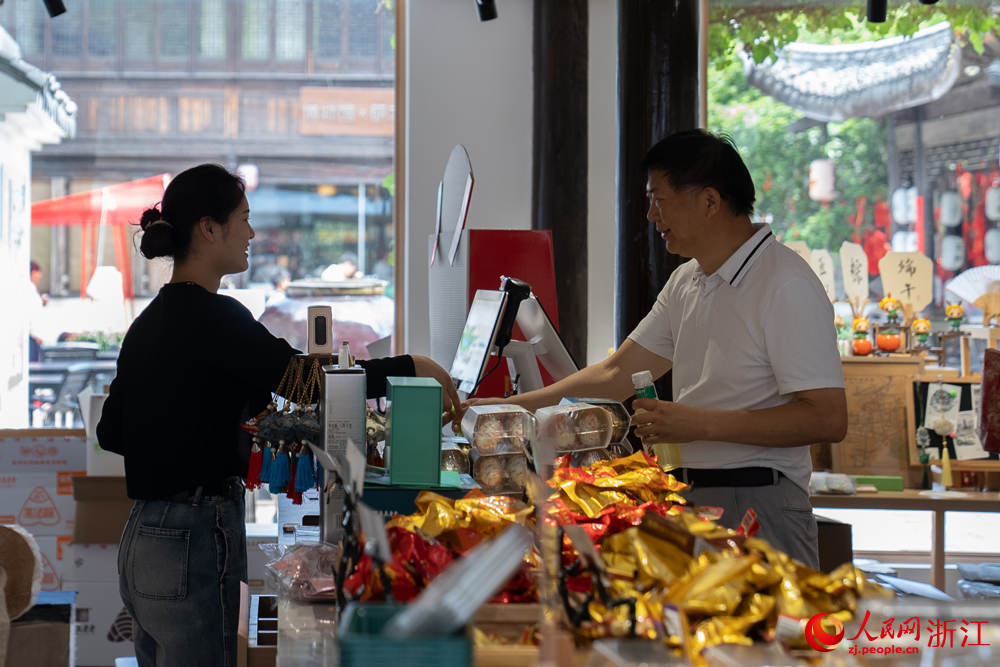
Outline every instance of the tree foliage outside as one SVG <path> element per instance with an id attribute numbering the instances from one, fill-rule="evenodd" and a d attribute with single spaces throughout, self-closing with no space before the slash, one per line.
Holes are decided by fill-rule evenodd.
<path id="1" fill-rule="evenodd" d="M 748 85 L 741 66 L 733 61 L 724 69 L 709 71 L 709 128 L 732 137 L 748 165 L 757 190 L 756 216 L 770 223 L 776 234 L 784 240 L 803 240 L 811 247 L 838 250 L 842 242 L 851 238 L 857 198 L 866 197 L 866 222 L 871 224 L 873 203 L 886 200 L 888 186 L 886 125 L 882 119 L 859 118 L 809 129 L 798 133 L 790 131 L 791 124 L 801 118 L 801 113 L 779 102 Z M 808 194 L 810 162 L 820 158 L 831 158 L 835 165 L 837 200 L 828 205 L 810 200 Z"/>
<path id="2" fill-rule="evenodd" d="M 741 2 L 712 2 L 709 30 L 708 125 L 714 131 L 731 135 L 748 164 L 758 193 L 756 215 L 771 223 L 776 234 L 786 240 L 804 240 L 811 248 L 839 249 L 841 243 L 852 238 L 858 199 L 865 197 L 864 228 L 872 224 L 874 203 L 888 199 L 887 126 L 884 118 L 858 118 L 793 133 L 790 126 L 803 115 L 747 84 L 739 52 L 744 51 L 757 62 L 780 56 L 780 47 L 795 41 L 829 44 L 840 44 L 911 35 L 921 29 L 948 19 L 961 42 L 967 40 L 977 52 L 983 52 L 982 38 L 1000 25 L 1000 2 L 979 0 L 928 6 L 917 2 L 890 0 L 887 22 L 879 24 L 866 22 L 864 2 L 836 4 L 745 0 Z M 820 157 L 834 160 L 838 198 L 827 206 L 808 199 L 809 164 Z"/>
<path id="3" fill-rule="evenodd" d="M 911 0 L 890 0 L 885 23 L 871 23 L 866 20 L 864 2 L 792 2 L 788 0 L 770 0 L 714 1 L 710 3 L 709 57 L 718 69 L 724 69 L 737 59 L 737 50 L 747 51 L 758 63 L 775 55 L 784 45 L 797 41 L 835 44 L 845 42 L 864 41 L 896 36 L 911 36 L 920 29 L 947 20 L 963 43 L 967 40 L 978 53 L 983 53 L 983 37 L 1000 26 L 1000 3 L 996 0 L 954 0 L 950 2 L 927 5 Z"/>

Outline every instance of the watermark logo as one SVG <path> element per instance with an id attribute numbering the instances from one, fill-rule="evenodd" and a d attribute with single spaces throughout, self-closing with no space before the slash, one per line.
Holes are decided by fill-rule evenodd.
<path id="1" fill-rule="evenodd" d="M 828 616 L 828 613 L 819 613 L 810 618 L 805 627 L 805 638 L 808 644 L 815 650 L 821 652 L 828 652 L 833 650 L 840 642 L 844 636 L 844 627 L 842 622 L 835 617 L 830 617 L 829 621 L 835 626 L 835 634 L 828 633 L 822 626 L 823 619 Z"/>

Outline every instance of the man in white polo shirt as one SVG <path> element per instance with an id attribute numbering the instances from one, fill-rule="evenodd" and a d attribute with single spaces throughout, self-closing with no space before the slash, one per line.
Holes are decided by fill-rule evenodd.
<path id="1" fill-rule="evenodd" d="M 686 497 L 695 504 L 723 507 L 722 524 L 736 528 L 748 508 L 756 510 L 763 538 L 807 565 L 817 568 L 816 527 L 808 497 L 812 442 L 840 442 L 846 433 L 847 411 L 831 303 L 808 264 L 774 238 L 768 226 L 751 223 L 755 191 L 749 172 L 732 143 L 699 129 L 673 134 L 650 149 L 643 163 L 647 171 L 648 220 L 655 225 L 670 252 L 693 259 L 674 270 L 652 309 L 612 356 L 543 389 L 506 399 L 532 409 L 557 403 L 564 396 L 610 397 L 620 401 L 633 394 L 631 373 L 648 369 L 658 378 L 672 368 L 673 401 L 635 400 L 637 433 L 645 443 L 678 443 L 677 477 L 693 485 Z"/>

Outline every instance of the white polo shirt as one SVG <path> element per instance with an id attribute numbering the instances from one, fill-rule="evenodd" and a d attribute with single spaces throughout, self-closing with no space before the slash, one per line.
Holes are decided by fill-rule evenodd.
<path id="1" fill-rule="evenodd" d="M 713 274 L 707 277 L 696 260 L 687 261 L 673 272 L 650 312 L 628 337 L 649 351 L 672 361 L 674 402 L 708 409 L 755 410 L 786 404 L 797 391 L 844 386 L 832 306 L 817 276 L 802 258 L 774 238 L 768 225 L 763 225 Z M 779 448 L 717 441 L 696 441 L 679 445 L 683 466 L 694 468 L 734 468 L 760 466 L 776 468 L 806 491 L 812 467 L 809 446 Z"/>

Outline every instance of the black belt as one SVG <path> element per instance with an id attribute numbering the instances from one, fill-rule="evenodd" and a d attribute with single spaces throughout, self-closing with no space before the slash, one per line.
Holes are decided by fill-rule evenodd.
<path id="1" fill-rule="evenodd" d="M 681 468 L 668 471 L 681 482 L 692 484 L 694 488 L 715 487 L 752 487 L 776 485 L 783 474 L 778 470 L 766 467 L 745 467 L 747 468 L 724 469 L 703 469 Z"/>
<path id="2" fill-rule="evenodd" d="M 230 499 L 237 499 L 243 497 L 244 489 L 242 479 L 238 476 L 233 476 L 212 483 L 206 484 L 183 490 L 169 496 L 164 497 L 163 500 L 181 503 L 197 503 L 204 499 L 211 499 L 220 497 Z"/>

